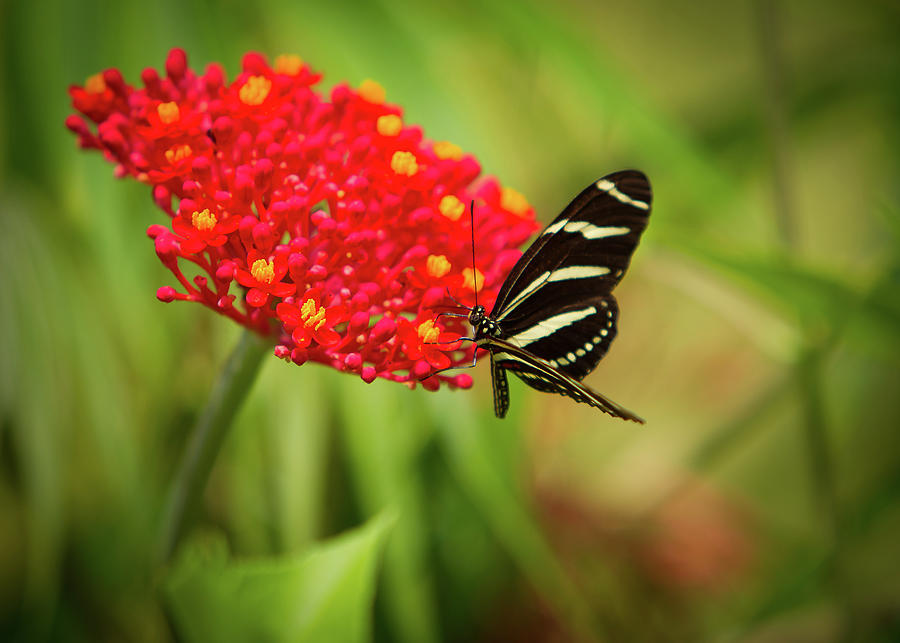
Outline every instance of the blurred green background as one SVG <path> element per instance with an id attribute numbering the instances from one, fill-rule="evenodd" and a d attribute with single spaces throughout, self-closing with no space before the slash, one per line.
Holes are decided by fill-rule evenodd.
<path id="1" fill-rule="evenodd" d="M 7 640 L 102 641 L 229 640 L 401 641 L 887 641 L 900 639 L 900 186 L 900 7 L 894 2 L 558 2 L 212 2 L 9 1 L 0 3 L 0 284 L 0 638 Z M 62 122 L 70 110 L 66 88 L 109 66 L 135 84 L 143 67 L 161 68 L 169 48 L 184 47 L 195 69 L 219 60 L 233 78 L 245 50 L 298 54 L 325 75 L 324 86 L 374 77 L 430 138 L 452 140 L 479 158 L 485 170 L 524 193 L 547 222 L 589 181 L 624 166 L 643 169 L 654 183 L 654 216 L 618 295 L 622 309 L 619 338 L 588 383 L 649 420 L 642 428 L 514 383 L 511 416 L 500 422 L 491 415 L 489 371 L 476 368 L 474 390 L 431 394 L 380 381 L 371 385 L 313 364 L 298 369 L 268 356 L 211 475 L 198 524 L 172 571 L 154 563 L 162 506 L 188 434 L 239 334 L 229 321 L 195 305 L 158 303 L 155 289 L 171 282 L 144 230 L 162 219 L 143 184 L 117 180 L 99 154 L 81 154 Z"/>

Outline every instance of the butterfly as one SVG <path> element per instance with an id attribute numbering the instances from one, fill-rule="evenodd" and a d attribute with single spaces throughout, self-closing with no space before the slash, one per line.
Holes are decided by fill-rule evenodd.
<path id="1" fill-rule="evenodd" d="M 643 423 L 640 417 L 583 384 L 581 380 L 594 370 L 607 351 L 617 331 L 618 306 L 612 291 L 622 278 L 648 221 L 653 191 L 647 178 L 641 171 L 625 170 L 605 176 L 587 187 L 549 224 L 516 263 L 502 285 L 490 314 L 478 303 L 468 313 L 468 321 L 474 330 L 471 340 L 490 354 L 495 416 L 502 419 L 506 414 L 510 404 L 507 370 L 536 390 L 564 395 L 597 408 L 615 417 Z"/>

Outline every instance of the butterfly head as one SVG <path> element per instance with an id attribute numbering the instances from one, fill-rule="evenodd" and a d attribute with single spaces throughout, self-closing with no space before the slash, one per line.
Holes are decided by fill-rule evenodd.
<path id="1" fill-rule="evenodd" d="M 486 314 L 486 308 L 482 305 L 476 305 L 471 309 L 468 320 L 475 331 L 475 336 L 490 336 L 494 335 L 498 332 L 499 328 L 498 324 Z"/>

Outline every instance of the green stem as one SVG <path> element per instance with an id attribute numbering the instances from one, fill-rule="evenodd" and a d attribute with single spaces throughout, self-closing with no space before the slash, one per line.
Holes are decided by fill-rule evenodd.
<path id="1" fill-rule="evenodd" d="M 829 441 L 827 420 L 825 410 L 822 377 L 824 350 L 815 347 L 809 349 L 798 364 L 798 374 L 804 403 L 805 429 L 811 474 L 818 507 L 827 525 L 831 567 L 830 578 L 835 596 L 843 608 L 845 618 L 841 640 L 853 640 L 857 620 L 844 562 L 845 542 L 843 524 L 837 490 L 833 452 Z"/>
<path id="2" fill-rule="evenodd" d="M 822 355 L 815 349 L 810 349 L 807 355 L 803 356 L 798 367 L 805 409 L 805 425 L 812 477 L 815 482 L 816 501 L 828 524 L 828 529 L 835 543 L 839 542 L 841 525 L 834 474 L 834 465 L 831 449 L 828 440 L 821 379 L 821 363 Z"/>
<path id="3" fill-rule="evenodd" d="M 756 0 L 757 29 L 765 103 L 767 131 L 770 149 L 775 220 L 783 249 L 789 252 L 797 245 L 797 225 L 793 207 L 791 189 L 793 183 L 791 169 L 787 85 L 784 71 L 786 67 L 782 46 L 780 8 L 776 0 Z"/>
<path id="4" fill-rule="evenodd" d="M 833 346 L 840 332 L 841 323 L 835 323 L 827 341 L 813 341 L 797 364 L 796 372 L 804 406 L 805 432 L 813 485 L 821 513 L 826 521 L 833 557 L 832 582 L 834 594 L 844 607 L 845 613 L 843 640 L 853 640 L 856 624 L 856 617 L 843 560 L 843 528 L 836 487 L 834 459 L 829 441 L 823 389 L 823 363 L 828 347 Z M 780 5 L 774 0 L 756 0 L 759 42 L 767 111 L 767 121 L 772 153 L 774 208 L 779 233 L 789 262 L 793 260 L 797 242 L 797 228 L 790 188 L 793 183 L 791 171 L 788 102 L 784 72 L 786 65 L 781 45 L 780 20 Z M 815 329 L 806 328 L 807 338 L 816 338 Z"/>
<path id="5" fill-rule="evenodd" d="M 214 462 L 228 433 L 235 415 L 250 389 L 257 374 L 262 359 L 272 346 L 252 331 L 245 330 L 219 377 L 203 412 L 193 430 L 170 492 L 163 517 L 158 557 L 162 564 L 169 561 L 180 539 L 194 515 Z"/>

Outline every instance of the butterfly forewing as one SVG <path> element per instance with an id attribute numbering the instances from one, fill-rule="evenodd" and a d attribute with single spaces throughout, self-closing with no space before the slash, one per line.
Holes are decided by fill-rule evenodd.
<path id="1" fill-rule="evenodd" d="M 487 325 L 475 331 L 479 345 L 491 352 L 495 387 L 495 410 L 500 418 L 498 399 L 502 399 L 503 413 L 508 405 L 508 392 L 504 376 L 501 395 L 497 390 L 498 373 L 508 368 L 535 389 L 567 395 L 618 417 L 640 421 L 636 416 L 578 382 L 594 369 L 607 350 L 616 333 L 618 306 L 611 292 L 623 276 L 648 220 L 651 203 L 651 188 L 646 176 L 639 171 L 627 170 L 606 176 L 584 189 L 541 234 L 515 265 L 500 290 Z"/>
<path id="2" fill-rule="evenodd" d="M 627 170 L 606 176 L 584 189 L 541 234 L 514 266 L 498 294 L 491 317 L 498 320 L 510 315 L 531 297 L 551 286 L 550 290 L 566 293 L 575 298 L 581 293 L 601 294 L 610 292 L 622 277 L 648 220 L 651 202 L 651 189 L 646 176 L 639 171 Z"/>

